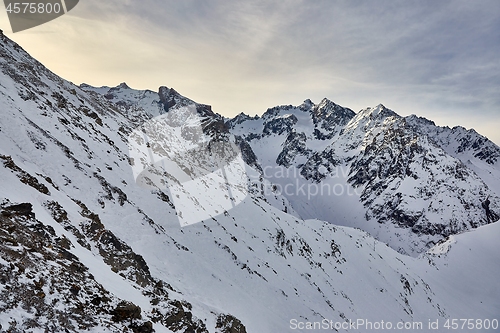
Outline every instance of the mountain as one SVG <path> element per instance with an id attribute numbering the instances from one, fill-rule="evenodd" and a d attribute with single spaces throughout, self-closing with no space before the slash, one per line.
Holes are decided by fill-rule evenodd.
<path id="1" fill-rule="evenodd" d="M 317 106 L 308 99 L 300 106 L 283 106 L 270 109 L 260 118 L 249 118 L 241 115 L 227 122 L 232 132 L 242 137 L 249 143 L 269 180 L 280 185 L 278 189 L 290 202 L 301 217 L 322 219 L 335 224 L 361 228 L 400 252 L 414 256 L 424 252 L 445 237 L 499 220 L 500 185 L 499 163 L 500 147 L 474 131 L 458 127 L 452 129 L 439 127 L 430 121 L 416 116 L 402 117 L 382 105 L 355 113 L 324 98 Z"/>
<path id="2" fill-rule="evenodd" d="M 489 181 L 456 157 L 465 156 L 484 170 L 497 170 L 493 156 L 474 149 L 474 133 L 464 132 L 470 143 L 454 157 L 445 149 L 453 149 L 453 135 L 439 135 L 439 129 L 418 135 L 411 122 L 380 106 L 357 113 L 326 100 L 315 106 L 310 100 L 298 107 L 280 107 L 268 110 L 262 117 L 239 116 L 229 122 L 208 107 L 184 97 L 172 88 L 160 87 L 157 92 L 133 90 L 124 83 L 116 87 L 77 86 L 55 75 L 25 52 L 18 44 L 0 35 L 0 179 L 0 330 L 8 332 L 269 332 L 308 331 L 326 323 L 341 332 L 365 332 L 369 321 L 428 325 L 430 319 L 444 325 L 449 318 L 496 318 L 500 312 L 500 292 L 495 281 L 498 274 L 498 223 L 491 223 L 498 211 L 496 191 L 482 186 Z M 438 184 L 430 189 L 444 190 L 451 179 L 458 198 L 448 210 L 443 207 L 452 195 L 442 192 L 443 203 L 436 208 L 464 219 L 462 207 L 469 202 L 468 216 L 478 218 L 473 225 L 460 225 L 432 236 L 438 244 L 416 258 L 403 255 L 362 230 L 330 223 L 345 224 L 352 216 L 363 227 L 374 221 L 365 214 L 387 219 L 377 236 L 389 235 L 388 226 L 418 242 L 428 236 L 396 221 L 390 211 L 400 208 L 405 218 L 410 215 L 415 195 L 410 185 L 429 180 L 430 174 Z M 295 179 L 306 185 L 331 184 L 355 195 L 339 195 L 335 202 L 328 196 L 282 195 L 278 188 Z M 401 193 L 401 201 L 393 208 L 377 211 L 376 190 L 388 197 L 395 186 Z M 485 203 L 489 194 L 490 221 L 485 221 L 476 201 Z M 384 162 L 396 148 L 401 150 L 387 170 Z M 331 175 L 337 165 L 350 167 L 336 178 Z M 414 164 L 424 158 L 436 160 L 418 168 Z M 195 224 L 186 214 L 193 213 L 204 219 Z M 439 148 L 440 139 L 450 139 L 447 148 Z M 379 166 L 383 179 L 369 172 Z M 366 177 L 358 177 L 360 169 L 367 168 Z M 425 217 L 435 223 L 426 209 Z"/>

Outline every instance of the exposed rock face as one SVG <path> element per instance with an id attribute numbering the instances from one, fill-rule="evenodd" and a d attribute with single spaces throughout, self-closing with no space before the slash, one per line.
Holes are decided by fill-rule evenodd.
<path id="1" fill-rule="evenodd" d="M 276 163 L 287 168 L 291 166 L 295 159 L 299 155 L 308 155 L 311 151 L 307 149 L 306 142 L 307 139 L 305 134 L 301 133 L 291 132 L 287 137 L 283 145 L 283 149 L 276 159 Z"/>
<path id="2" fill-rule="evenodd" d="M 168 88 L 164 86 L 161 86 L 158 93 L 159 99 L 164 111 L 166 112 L 184 107 L 188 107 L 190 106 L 194 107 L 196 111 L 202 118 L 202 122 L 203 132 L 212 136 L 218 136 L 229 131 L 223 119 L 220 115 L 214 113 L 209 105 L 195 103 L 194 101 L 184 97 L 172 88 Z"/>
<path id="3" fill-rule="evenodd" d="M 141 308 L 130 302 L 122 301 L 116 307 L 111 313 L 112 315 L 112 320 L 116 322 L 131 321 L 134 319 L 142 319 L 141 312 Z"/>
<path id="4" fill-rule="evenodd" d="M 284 133 L 290 133 L 292 127 L 297 123 L 297 119 L 294 115 L 290 115 L 292 116 L 282 118 L 274 119 L 265 122 L 264 127 L 263 134 L 268 135 L 275 134 L 280 135 Z"/>
<path id="5" fill-rule="evenodd" d="M 158 95 L 161 103 L 162 103 L 164 111 L 167 112 L 173 107 L 175 106 L 179 107 L 183 106 L 187 106 L 194 103 L 193 101 L 183 97 L 176 91 L 172 88 L 165 87 L 164 86 L 159 87 Z"/>
<path id="6" fill-rule="evenodd" d="M 220 333 L 247 333 L 246 329 L 238 319 L 230 315 L 225 315 L 221 314 L 217 319 L 217 321 L 216 328 L 220 329 Z"/>
<path id="7" fill-rule="evenodd" d="M 490 201 L 488 196 L 485 201 L 481 203 L 482 206 L 485 211 L 486 216 L 487 220 L 488 223 L 492 223 L 497 221 L 500 220 L 500 219 L 499 215 L 491 210 L 490 207 L 491 202 Z"/>
<path id="8" fill-rule="evenodd" d="M 317 139 L 324 140 L 331 139 L 338 131 L 339 127 L 345 126 L 355 115 L 354 111 L 336 104 L 333 102 L 325 98 L 317 105 L 315 105 L 311 111 L 313 122 L 319 128 L 316 128 L 314 133 Z"/>
<path id="9" fill-rule="evenodd" d="M 236 143 L 240 149 L 242 156 L 243 159 L 246 164 L 258 170 L 262 171 L 262 169 L 258 161 L 257 157 L 250 146 L 247 141 L 238 136 L 236 138 Z"/>
<path id="10" fill-rule="evenodd" d="M 168 293 L 169 285 L 151 277 L 148 266 L 142 257 L 132 252 L 130 248 L 100 224 L 98 216 L 90 214 L 93 221 L 83 229 L 87 231 L 87 238 L 75 227 L 70 228 L 64 211 L 58 211 L 57 219 L 71 232 L 78 237 L 79 242 L 89 247 L 99 247 L 100 254 L 113 271 L 137 283 L 152 300 L 160 311 L 155 310 L 142 313 L 141 308 L 129 301 L 120 300 L 96 281 L 86 265 L 81 262 L 77 256 L 72 253 L 74 246 L 68 238 L 57 236 L 53 228 L 35 220 L 31 203 L 13 204 L 2 204 L 0 218 L 0 254 L 2 259 L 9 261 L 9 266 L 0 265 L 2 276 L 0 283 L 5 287 L 0 290 L 0 300 L 9 300 L 0 306 L 0 312 L 8 313 L 19 307 L 25 308 L 35 312 L 39 318 L 44 318 L 43 323 L 36 320 L 14 321 L 6 329 L 13 332 L 22 331 L 28 327 L 55 332 L 75 332 L 79 330 L 99 327 L 103 331 L 119 332 L 122 327 L 128 327 L 134 332 L 154 332 L 152 322 L 163 322 L 174 330 L 188 326 L 197 332 L 206 332 L 205 326 L 182 306 L 191 307 L 190 303 L 169 300 Z M 179 306 L 183 314 L 179 317 Z"/>
<path id="11" fill-rule="evenodd" d="M 17 308 L 26 309 L 37 315 L 33 319 L 20 322 L 14 321 L 7 327 L 3 327 L 6 331 L 21 332 L 28 328 L 58 332 L 74 331 L 99 326 L 96 317 L 109 319 L 108 313 L 116 299 L 98 284 L 85 266 L 70 252 L 71 242 L 66 238 L 58 238 L 53 229 L 35 220 L 32 216 L 20 215 L 15 215 L 8 217 L 0 216 L 1 227 L 0 232 L 0 249 L 1 257 L 9 262 L 8 266 L 0 265 L 2 289 L 0 293 L 1 304 L 0 312 L 8 313 Z M 28 212 L 31 208 L 31 204 L 22 204 L 3 207 L 4 211 L 14 207 L 24 206 L 23 211 Z M 35 318 L 44 318 L 44 321 L 39 321 Z"/>
<path id="12" fill-rule="evenodd" d="M 31 203 L 22 203 L 20 204 L 12 205 L 4 207 L 2 213 L 2 215 L 7 216 L 17 215 L 21 215 L 34 218 L 35 216 L 32 210 L 33 207 Z"/>

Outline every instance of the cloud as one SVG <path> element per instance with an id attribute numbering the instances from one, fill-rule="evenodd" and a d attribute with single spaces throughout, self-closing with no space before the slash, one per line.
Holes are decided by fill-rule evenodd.
<path id="1" fill-rule="evenodd" d="M 188 97 L 214 106 L 214 110 L 228 116 L 244 111 L 255 115 L 276 104 L 298 104 L 308 97 L 315 101 L 328 97 L 355 110 L 382 103 L 401 114 L 415 113 L 433 119 L 461 119 L 497 117 L 500 98 L 500 2 L 493 0 L 469 1 L 465 0 L 421 1 L 304 1 L 297 0 L 281 1 L 248 0 L 244 1 L 212 0 L 208 1 L 112 0 L 104 1 L 88 0 L 81 3 L 64 18 L 55 21 L 50 27 L 60 33 L 29 41 L 26 35 L 18 38 L 38 46 L 37 55 L 59 74 L 77 82 L 84 81 L 94 84 L 116 84 L 126 80 L 132 87 L 156 89 L 159 85 L 173 86 Z M 66 55 L 64 65 L 54 56 L 56 48 Z M 496 139 L 500 144 L 500 134 Z"/>

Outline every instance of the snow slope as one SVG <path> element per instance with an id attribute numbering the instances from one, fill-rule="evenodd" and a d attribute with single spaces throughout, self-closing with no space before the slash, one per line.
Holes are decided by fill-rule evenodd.
<path id="1" fill-rule="evenodd" d="M 248 184 L 248 194 L 236 207 L 182 228 L 179 223 L 178 210 L 169 188 L 138 186 L 129 157 L 129 135 L 155 117 L 170 113 L 179 116 L 186 107 L 192 107 L 202 119 L 203 135 L 209 141 L 236 142 L 245 132 L 232 132 L 209 106 L 194 103 L 170 88 L 160 87 L 158 92 L 136 91 L 123 84 L 114 88 L 78 87 L 54 75 L 6 37 L 1 36 L 0 53 L 0 178 L 2 182 L 0 189 L 0 328 L 14 332 L 70 331 L 117 332 L 284 332 L 311 331 L 292 324 L 328 321 L 343 323 L 362 319 L 377 322 L 425 322 L 465 316 L 472 318 L 498 317 L 499 290 L 494 285 L 498 248 L 493 236 L 498 233 L 498 222 L 458 236 L 447 254 L 429 254 L 414 258 L 402 255 L 363 231 L 315 219 L 304 220 L 292 209 L 301 201 L 290 195 L 290 201 L 278 193 L 273 183 L 279 176 L 266 180 L 264 167 L 273 163 L 273 157 L 254 159 L 259 151 L 240 142 Z M 351 112 L 324 101 L 324 110 L 308 102 L 292 111 L 292 115 L 269 125 L 264 139 L 271 151 L 287 141 L 289 134 L 277 134 L 292 124 L 307 136 L 328 137 L 331 126 L 309 117 L 309 110 L 340 124 L 332 133 L 340 133 L 350 120 Z M 333 142 L 329 141 L 317 145 L 307 143 L 298 150 L 293 143 L 282 157 L 282 162 L 300 159 L 303 151 L 328 149 Z M 202 193 L 216 185 L 209 181 L 193 196 L 218 204 Z M 186 150 L 190 142 L 180 135 L 173 139 Z M 367 332 L 365 327 L 340 328 L 340 332 Z M 343 204 L 357 210 L 358 200 L 351 202 L 347 196 Z M 347 174 L 340 181 L 354 189 Z M 259 124 L 260 118 L 255 120 L 256 131 L 265 130 Z M 325 160 L 332 162 L 336 156 L 324 155 Z M 349 159 L 359 153 L 346 154 L 342 157 Z M 310 206 L 311 215 L 320 207 Z M 252 147 L 260 141 L 248 140 Z M 475 293 L 469 297 L 465 288 Z"/>

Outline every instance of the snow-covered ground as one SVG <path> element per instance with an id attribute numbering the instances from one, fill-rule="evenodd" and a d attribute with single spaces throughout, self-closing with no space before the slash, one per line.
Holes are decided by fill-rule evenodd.
<path id="1" fill-rule="evenodd" d="M 0 267 L 4 278 L 0 282 L 0 324 L 3 330 L 42 332 L 47 328 L 63 331 L 57 324 L 66 319 L 54 315 L 55 309 L 72 316 L 73 331 L 79 331 L 77 321 L 90 314 L 96 322 L 87 328 L 91 331 L 122 331 L 132 324 L 151 323 L 156 332 L 231 332 L 227 326 L 243 324 L 248 332 L 308 332 L 307 323 L 339 323 L 340 332 L 369 332 L 366 326 L 353 327 L 342 324 L 362 320 L 374 323 L 423 323 L 423 332 L 428 331 L 428 323 L 438 321 L 442 332 L 447 319 L 500 319 L 499 258 L 500 223 L 495 223 L 455 235 L 416 258 L 403 255 L 372 236 L 389 243 L 388 234 L 404 241 L 409 230 L 388 223 L 381 232 L 377 232 L 378 222 L 368 233 L 352 226 L 366 228 L 366 207 L 361 200 L 362 194 L 345 173 L 322 179 L 330 188 L 345 189 L 345 195 L 327 196 L 288 195 L 272 189 L 274 185 L 286 186 L 291 179 L 297 179 L 303 185 L 318 184 L 305 177 L 266 176 L 261 173 L 280 169 L 276 160 L 288 140 L 287 123 L 309 139 L 297 155 L 291 138 L 287 155 L 300 164 L 308 163 L 303 152 L 341 151 L 342 162 L 359 155 L 381 131 L 375 124 L 391 128 L 397 120 L 370 118 L 387 112 L 380 106 L 357 116 L 355 125 L 347 119 L 352 111 L 337 107 L 325 100 L 316 113 L 342 123 L 339 128 L 317 125 L 322 134 L 314 134 L 314 121 L 306 107 L 313 107 L 310 101 L 290 110 L 269 128 L 269 135 L 249 142 L 263 170 L 244 164 L 250 183 L 247 194 L 237 206 L 185 227 L 180 227 L 176 199 L 168 188 L 139 186 L 131 165 L 129 135 L 153 118 L 163 114 L 180 112 L 187 106 L 193 106 L 213 130 L 212 135 L 231 141 L 237 135 L 263 133 L 265 125 L 261 118 L 246 122 L 232 133 L 225 133 L 218 117 L 207 108 L 181 96 L 172 89 L 161 87 L 159 93 L 133 90 L 123 84 L 114 88 L 77 87 L 51 73 L 3 36 L 0 48 L 0 143 L 0 207 L 5 213 L 13 204 L 30 203 L 38 223 L 29 216 L 11 217 L 2 214 L 2 224 L 11 223 L 20 230 L 33 230 L 33 241 L 39 241 L 36 231 L 53 229 L 53 234 L 40 240 L 51 244 L 39 248 L 25 239 L 11 240 L 8 236 L 19 231 L 1 226 Z M 122 321 L 113 318 L 112 312 L 123 299 L 141 307 L 141 319 Z M 197 185 L 200 204 L 194 210 L 218 199 L 203 193 L 213 193 L 216 181 Z M 65 286 L 65 272 L 78 263 L 83 266 L 74 277 L 80 279 Z M 37 291 L 37 302 L 16 297 L 9 290 Z M 354 141 L 345 141 L 335 147 L 335 138 L 345 126 Z M 407 176 L 398 186 L 410 197 L 415 186 Z M 100 292 L 111 300 L 101 309 L 91 301 Z M 324 169 L 316 170 L 325 175 L 336 157 L 325 153 Z M 327 135 L 329 127 L 334 136 L 327 140 L 313 139 L 315 135 Z M 185 150 L 188 142 L 181 135 L 174 138 Z M 65 290 L 77 282 L 82 286 L 79 292 Z M 29 261 L 37 264 L 22 271 L 19 265 Z M 438 155 L 441 150 L 429 144 L 427 150 Z M 287 169 L 291 175 L 298 166 L 294 161 Z M 347 148 L 359 139 L 364 143 L 357 148 Z M 445 161 L 455 164 L 456 157 L 446 155 Z M 464 178 L 479 181 L 476 176 L 466 173 Z M 38 290 L 42 276 L 44 297 Z M 51 271 L 60 273 L 62 282 L 52 275 Z M 494 174 L 499 169 L 488 164 Z"/>

